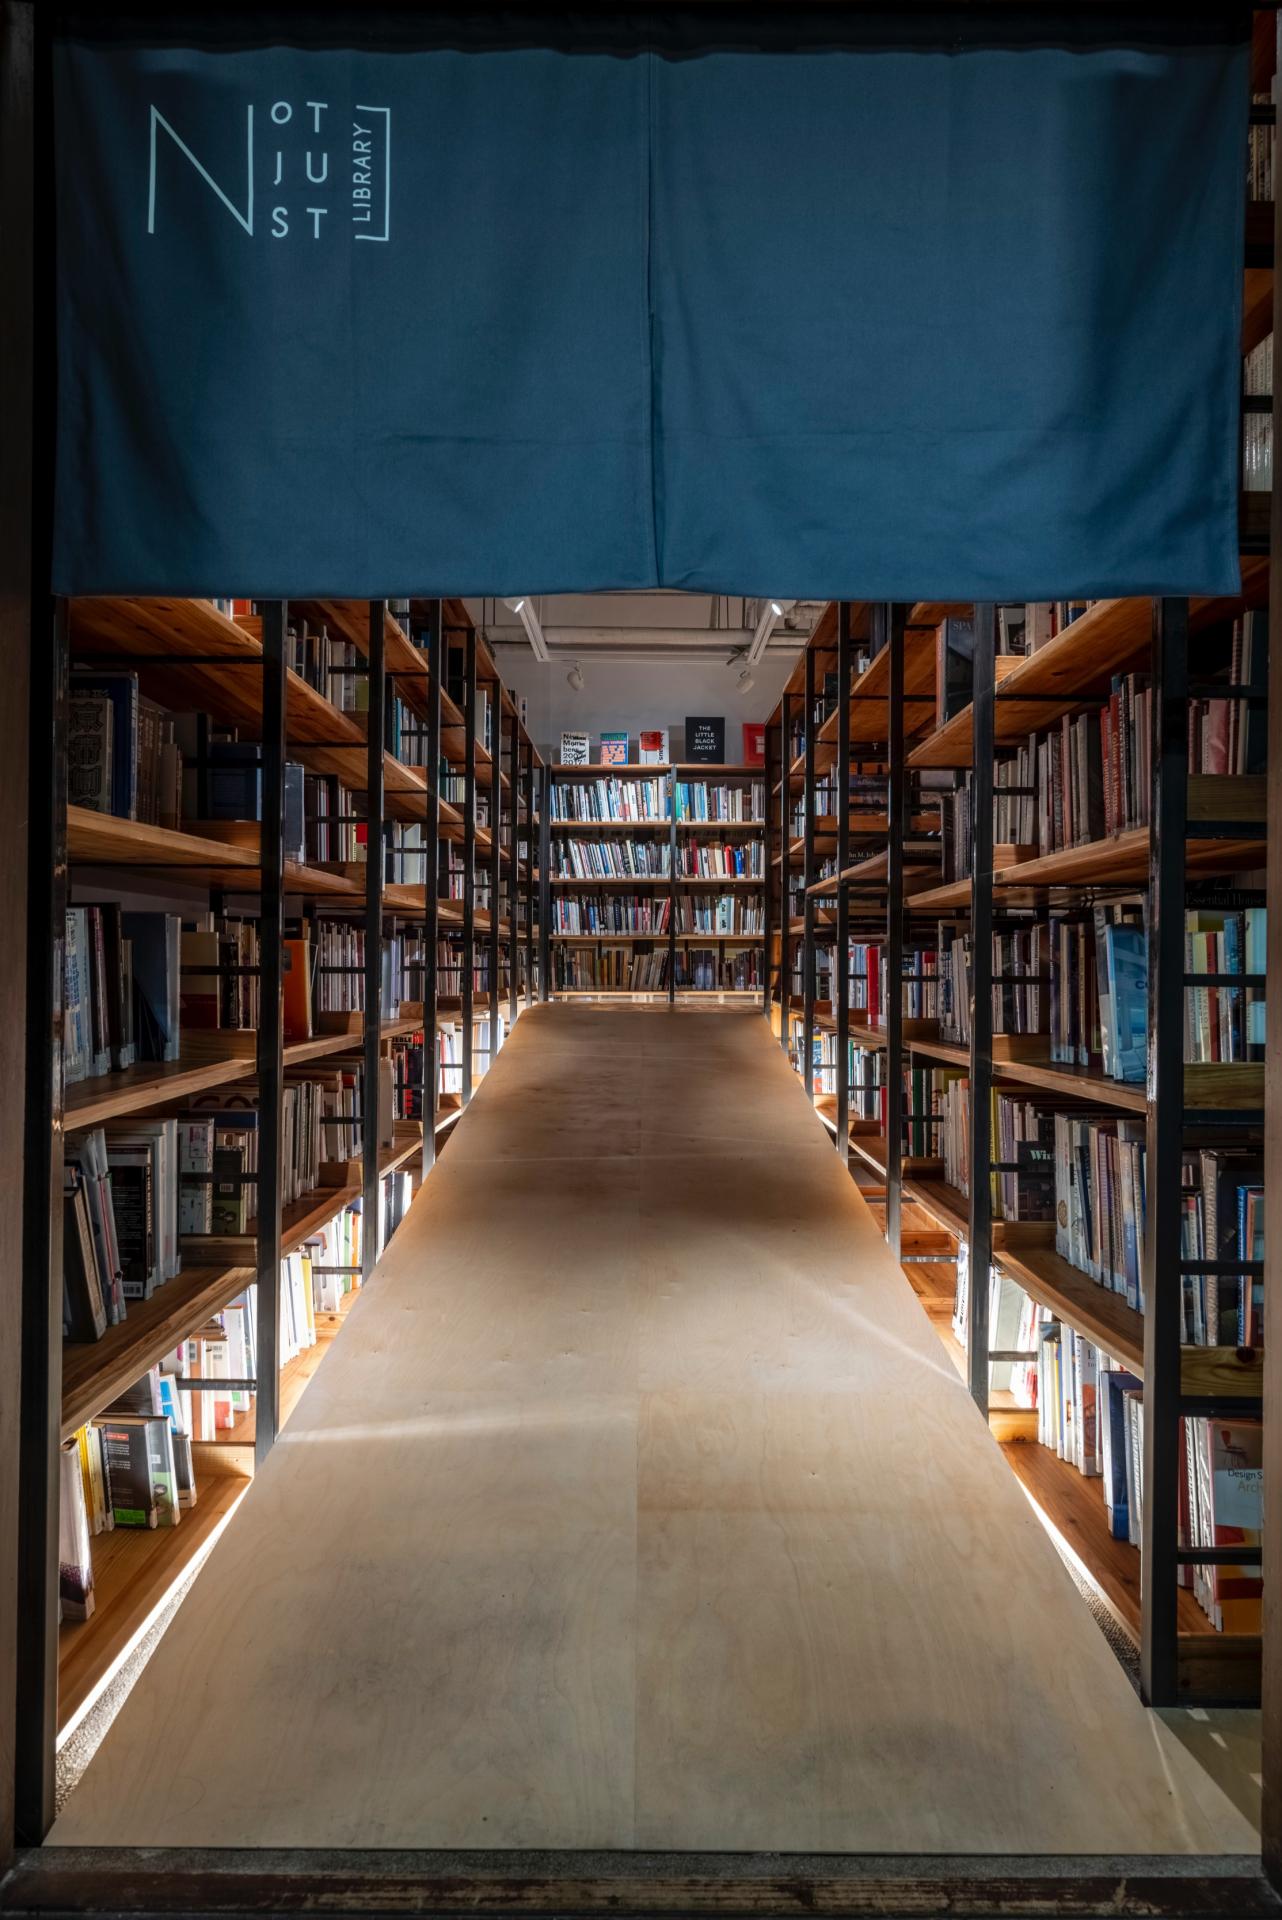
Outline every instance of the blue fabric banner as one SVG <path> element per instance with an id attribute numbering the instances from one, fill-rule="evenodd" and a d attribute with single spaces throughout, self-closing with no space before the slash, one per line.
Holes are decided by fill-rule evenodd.
<path id="1" fill-rule="evenodd" d="M 1245 42 L 1210 33 L 1106 47 L 1040 32 L 1002 44 L 840 42 L 831 11 L 810 43 L 625 43 L 432 42 L 388 47 L 181 44 L 69 35 L 55 52 L 59 308 L 56 589 L 66 592 L 294 594 L 510 593 L 656 585 L 810 597 L 1007 599 L 1142 592 L 1232 592 L 1237 585 L 1238 407 L 1248 85 Z"/>

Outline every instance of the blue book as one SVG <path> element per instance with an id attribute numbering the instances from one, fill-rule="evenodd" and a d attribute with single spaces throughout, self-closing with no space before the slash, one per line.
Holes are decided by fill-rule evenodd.
<path id="1" fill-rule="evenodd" d="M 1100 1375 L 1099 1386 L 1104 1395 L 1100 1424 L 1101 1458 L 1105 1503 L 1110 1533 L 1115 1539 L 1129 1539 L 1129 1509 L 1126 1436 L 1127 1414 L 1125 1393 L 1141 1389 L 1139 1380 L 1128 1371 L 1110 1371 Z"/>
<path id="2" fill-rule="evenodd" d="M 1143 1085 L 1146 1077 L 1148 1013 L 1147 1002 L 1147 942 L 1144 929 L 1131 923 L 1107 927 L 1105 937 L 1109 982 L 1109 1022 L 1112 1044 L 1111 1077 L 1127 1083 Z"/>
<path id="3" fill-rule="evenodd" d="M 1237 1236 L 1238 1258 L 1247 1261 L 1264 1261 L 1264 1208 L 1262 1184 L 1244 1184 L 1237 1187 Z M 1238 1285 L 1238 1346 L 1254 1344 L 1262 1325 L 1263 1303 L 1263 1278 L 1243 1274 Z"/>

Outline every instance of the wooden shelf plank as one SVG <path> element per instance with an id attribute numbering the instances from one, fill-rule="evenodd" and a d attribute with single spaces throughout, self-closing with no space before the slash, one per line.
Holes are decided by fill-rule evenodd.
<path id="1" fill-rule="evenodd" d="M 1143 1114 L 1146 1110 L 1145 1088 L 1106 1077 L 1066 1066 L 1028 1060 L 994 1062 L 994 1070 L 1001 1079 L 1038 1087 L 1055 1093 L 1074 1096 L 1097 1104 L 1113 1106 L 1132 1113 Z"/>
<path id="2" fill-rule="evenodd" d="M 1016 862 L 994 873 L 994 893 L 1013 888 L 1065 886 L 1087 883 L 1101 883 L 1142 886 L 1147 882 L 1150 838 L 1148 827 L 1130 828 L 1107 838 Z M 1190 840 L 1186 849 L 1186 867 L 1191 874 L 1231 873 L 1261 866 L 1264 860 L 1263 839 Z"/>
<path id="3" fill-rule="evenodd" d="M 995 705 L 995 741 L 1000 745 L 1014 744 L 1074 709 L 1104 697 L 1112 675 L 1143 663 L 1148 657 L 1152 634 L 1152 602 L 1146 598 L 1102 600 L 1031 656 L 997 656 L 999 693 Z M 1268 581 L 1268 558 L 1242 556 L 1243 596 L 1190 600 L 1190 631 L 1197 631 L 1237 616 L 1245 606 L 1262 604 Z M 910 767 L 970 767 L 973 756 L 972 712 L 969 705 L 910 752 Z"/>
<path id="4" fill-rule="evenodd" d="M 675 823 L 678 832 L 726 832 L 734 834 L 749 834 L 753 835 L 763 832 L 767 823 L 761 820 L 702 820 L 678 818 Z"/>
<path id="5" fill-rule="evenodd" d="M 904 730 L 908 740 L 933 727 L 936 711 L 936 650 L 935 621 L 928 630 L 918 625 L 905 628 L 903 652 Z M 885 742 L 889 734 L 889 646 L 885 646 L 852 684 L 850 699 L 850 733 L 852 745 Z M 817 733 L 816 740 L 830 746 L 836 742 L 838 714 L 834 708 Z"/>
<path id="6" fill-rule="evenodd" d="M 580 765 L 553 762 L 550 766 L 550 772 L 553 777 L 567 776 L 596 778 L 607 777 L 639 777 L 662 776 L 674 770 L 672 764 L 629 763 L 612 765 L 600 763 L 591 763 Z"/>
<path id="7" fill-rule="evenodd" d="M 197 708 L 253 739 L 261 736 L 262 690 L 262 645 L 253 617 L 234 621 L 204 599 L 81 597 L 71 603 L 71 645 L 73 654 L 113 653 L 134 656 L 151 692 L 171 709 Z M 286 676 L 286 734 L 292 755 L 315 772 L 332 774 L 354 789 L 363 788 L 366 776 L 365 728 L 359 716 L 341 711 L 292 669 Z M 421 769 L 406 767 L 387 754 L 384 763 L 388 811 L 397 818 L 422 818 L 426 809 L 426 776 Z M 184 656 L 212 656 L 216 663 L 185 662 Z"/>
<path id="8" fill-rule="evenodd" d="M 130 1302 L 125 1319 L 108 1330 L 99 1342 L 63 1344 L 62 1403 L 62 1436 L 64 1440 L 132 1384 L 165 1353 L 254 1280 L 254 1266 L 217 1265 L 186 1265 L 181 1273 L 157 1290 L 150 1300 Z"/>
<path id="9" fill-rule="evenodd" d="M 1109 1534 L 1100 1478 L 1084 1476 L 1049 1448 L 1034 1442 L 1003 1446 L 1006 1459 L 1040 1513 L 1098 1590 L 1115 1619 L 1135 1644 L 1139 1645 L 1141 1556 L 1138 1548 Z M 1207 1661 L 1240 1658 L 1244 1649 L 1236 1643 L 1252 1637 L 1219 1635 L 1188 1589 L 1180 1589 L 1177 1609 L 1178 1629 L 1182 1641 Z M 1204 1684 L 1197 1691 L 1211 1692 Z M 1258 1670 L 1255 1691 L 1258 1698 Z"/>
<path id="10" fill-rule="evenodd" d="M 119 1529 L 96 1536 L 92 1542 L 96 1610 L 87 1622 L 64 1622 L 59 1629 L 58 1723 L 60 1731 L 73 1722 L 173 1589 L 212 1542 L 250 1484 L 247 1478 L 234 1474 L 210 1475 L 199 1481 L 197 1506 L 185 1511 L 177 1528 Z"/>
<path id="11" fill-rule="evenodd" d="M 1263 1393 L 1263 1352 L 1257 1349 L 1239 1349 L 1228 1347 L 1183 1347 L 1181 1351 L 1181 1393 L 1188 1397 L 1223 1401 L 1235 1399 L 1260 1400 Z"/>
<path id="12" fill-rule="evenodd" d="M 1069 1264 L 1049 1246 L 1010 1245 L 994 1248 L 994 1258 L 1030 1296 L 1142 1378 L 1144 1370 L 1144 1341 L 1143 1316 L 1121 1297 Z"/>
<path id="13" fill-rule="evenodd" d="M 252 1030 L 191 1030 L 187 1057 L 168 1063 L 145 1062 L 128 1069 L 72 1084 L 66 1089 L 65 1126 L 68 1133 L 101 1125 L 105 1120 L 188 1099 L 196 1093 L 255 1076 L 254 1038 Z M 326 1034 L 284 1046 L 286 1068 L 358 1047 L 362 1037 L 360 1031 Z M 385 1022 L 380 1032 L 385 1040 L 417 1030 L 412 1019 Z"/>
<path id="14" fill-rule="evenodd" d="M 339 1186 L 318 1186 L 281 1211 L 281 1257 L 295 1251 L 302 1243 L 348 1205 L 361 1198 L 361 1183 L 357 1180 Z M 184 1254 L 198 1260 L 221 1257 L 236 1264 L 253 1264 L 256 1258 L 256 1239 L 251 1235 L 197 1236 L 182 1240 Z M 422 1136 L 419 1122 L 395 1122 L 393 1144 L 380 1153 L 380 1176 L 395 1170 L 421 1148 Z"/>
<path id="15" fill-rule="evenodd" d="M 197 1093 L 251 1076 L 255 1067 L 252 1058 L 230 1057 L 222 1059 L 180 1060 L 170 1063 L 146 1062 L 126 1070 L 75 1083 L 66 1088 L 64 1122 L 68 1133 L 98 1126 L 106 1120 L 167 1103 L 180 1102 Z"/>

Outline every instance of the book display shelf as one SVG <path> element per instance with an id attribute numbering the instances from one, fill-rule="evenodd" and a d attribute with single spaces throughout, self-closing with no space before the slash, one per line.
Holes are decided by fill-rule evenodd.
<path id="1" fill-rule="evenodd" d="M 552 997 L 562 999 L 624 998 L 641 1002 L 760 1004 L 764 1003 L 765 768 L 740 764 L 554 764 L 544 770 L 540 860 L 545 973 Z"/>
<path id="2" fill-rule="evenodd" d="M 541 990 L 534 843 L 539 758 L 483 639 L 456 600 L 259 602 L 102 598 L 59 603 L 50 675 L 51 911 L 46 931 L 54 1032 L 63 1036 L 43 1157 L 51 1310 L 45 1359 L 47 1448 L 38 1552 L 47 1633 L 24 1661 L 32 1771 L 52 1797 L 54 1750 L 216 1535 L 262 1463 L 512 1023 Z M 130 1511 L 100 1471 L 106 1429 L 132 1420 L 165 1437 L 155 1509 Z M 69 1570 L 67 1475 L 83 1494 L 87 1537 Z"/>
<path id="3" fill-rule="evenodd" d="M 1047 613 L 1054 631 L 1033 639 L 1041 609 L 928 605 L 830 608 L 773 717 L 771 1015 L 858 1182 L 885 1208 L 886 1232 L 1030 1497 L 1138 1647 L 1145 1698 L 1156 1705 L 1256 1703 L 1260 1687 L 1258 1464 L 1261 1457 L 1265 775 L 1267 558 L 1244 552 L 1242 600 L 1065 602 Z M 853 847 L 868 752 L 879 754 L 885 816 Z M 1223 1511 L 1213 1435 L 1256 1504 Z M 833 833 L 818 783 L 830 767 L 852 802 Z M 969 655 L 963 694 L 943 713 L 953 641 Z"/>

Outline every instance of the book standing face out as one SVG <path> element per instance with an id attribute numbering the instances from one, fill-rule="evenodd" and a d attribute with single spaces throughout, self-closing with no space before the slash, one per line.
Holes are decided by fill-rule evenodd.
<path id="1" fill-rule="evenodd" d="M 560 744 L 560 762 L 565 765 L 588 765 L 590 761 L 590 738 L 588 734 L 579 732 L 562 732 Z"/>
<path id="2" fill-rule="evenodd" d="M 625 732 L 603 732 L 600 736 L 600 764 L 611 765 L 627 765 L 629 761 L 629 735 Z"/>
<path id="3" fill-rule="evenodd" d="M 765 722 L 761 723 L 744 723 L 742 728 L 743 740 L 743 763 L 749 766 L 765 766 Z"/>
<path id="4" fill-rule="evenodd" d="M 669 760 L 669 736 L 668 729 L 642 729 L 638 737 L 639 764 L 666 765 Z"/>
<path id="5" fill-rule="evenodd" d="M 704 764 L 725 764 L 725 717 L 687 717 L 685 724 L 685 757 L 688 762 Z"/>

